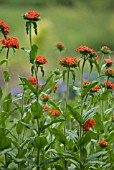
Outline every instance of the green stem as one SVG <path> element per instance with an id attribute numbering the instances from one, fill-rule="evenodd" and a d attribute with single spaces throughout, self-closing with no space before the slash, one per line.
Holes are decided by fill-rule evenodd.
<path id="1" fill-rule="evenodd" d="M 35 69 L 36 83 L 36 90 L 37 88 L 36 101 L 37 101 L 36 105 L 37 111 L 38 109 L 38 105 L 37 104 L 39 101 L 38 86 L 38 68 L 35 64 Z M 37 158 L 36 162 L 37 164 L 37 168 L 35 169 L 40 170 L 40 150 L 38 147 L 37 154 Z M 37 118 L 37 126 L 38 136 L 40 136 L 40 125 L 39 118 Z"/>
<path id="2" fill-rule="evenodd" d="M 80 162 L 81 162 L 80 166 L 80 170 L 83 170 L 83 146 L 80 146 Z M 81 79 L 81 92 L 83 88 L 83 80 L 84 68 L 86 60 L 84 57 L 83 65 L 82 66 Z M 83 116 L 83 110 L 84 104 L 84 100 L 82 97 L 81 100 L 80 105 L 81 103 L 80 111 L 80 115 Z M 82 125 L 80 123 L 79 130 L 79 139 L 82 137 L 83 133 L 82 129 Z"/>
<path id="3" fill-rule="evenodd" d="M 66 135 L 66 130 L 67 116 L 67 107 L 68 103 L 69 89 L 69 79 L 70 67 L 69 67 L 67 71 L 67 90 L 66 95 L 65 106 L 65 110 L 64 114 L 65 112 L 65 116 L 64 129 L 64 135 Z M 64 144 L 64 153 L 66 150 L 66 144 Z M 65 169 L 67 165 L 66 164 L 66 160 L 65 163 Z"/>
<path id="4" fill-rule="evenodd" d="M 21 170 L 21 162 L 18 162 L 18 170 Z M 18 133 L 18 138 L 19 146 L 20 147 L 20 138 Z M 20 149 L 19 147 L 18 149 L 18 155 L 20 153 Z"/>
<path id="5" fill-rule="evenodd" d="M 8 60 L 9 52 L 9 48 L 7 49 L 6 60 L 6 70 L 8 73 Z M 5 81 L 5 95 L 9 94 L 8 93 L 8 81 Z"/>

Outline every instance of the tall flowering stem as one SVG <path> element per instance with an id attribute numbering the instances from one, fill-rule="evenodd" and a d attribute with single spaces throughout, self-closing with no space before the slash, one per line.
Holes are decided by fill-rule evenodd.
<path id="1" fill-rule="evenodd" d="M 64 125 L 64 135 L 66 135 L 66 130 L 67 116 L 68 116 L 67 113 L 68 97 L 69 95 L 69 75 L 71 70 L 71 72 L 74 71 L 70 69 L 72 68 L 76 68 L 78 64 L 78 62 L 77 58 L 73 58 L 69 56 L 65 58 L 61 58 L 63 59 L 59 60 L 59 64 L 64 67 L 68 69 L 66 70 L 63 71 L 63 77 L 64 77 L 66 73 L 67 75 L 67 79 L 66 77 L 67 81 L 66 84 L 67 82 L 67 89 L 66 96 L 65 105 L 64 116 L 65 120 Z M 64 144 L 64 153 L 66 150 L 66 144 Z M 65 164 L 64 165 L 66 169 L 67 167 L 66 161 L 65 160 Z"/>

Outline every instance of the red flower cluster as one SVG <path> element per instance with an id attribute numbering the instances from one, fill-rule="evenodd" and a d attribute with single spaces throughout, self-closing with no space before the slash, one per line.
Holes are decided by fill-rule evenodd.
<path id="1" fill-rule="evenodd" d="M 64 49 L 64 43 L 60 42 L 58 42 L 57 41 L 56 46 L 60 51 L 63 51 Z"/>
<path id="2" fill-rule="evenodd" d="M 87 85 L 89 85 L 93 83 L 91 82 L 85 82 L 82 84 Z"/>
<path id="3" fill-rule="evenodd" d="M 5 45 L 2 47 L 7 48 L 15 48 L 19 49 L 19 43 L 17 38 L 13 37 L 5 37 L 7 38 L 2 38 L 4 39 L 0 40 L 0 44 L 1 44 Z"/>
<path id="4" fill-rule="evenodd" d="M 108 142 L 107 142 L 103 140 L 99 141 L 98 143 L 101 148 L 105 148 L 105 147 L 109 146 Z"/>
<path id="5" fill-rule="evenodd" d="M 50 98 L 50 96 L 45 94 L 44 93 L 41 97 L 43 100 L 43 102 L 47 102 Z"/>
<path id="6" fill-rule="evenodd" d="M 104 72 L 106 76 L 114 78 L 114 70 L 110 68 L 106 69 L 105 68 Z"/>
<path id="7" fill-rule="evenodd" d="M 93 118 L 92 120 L 88 119 L 83 126 L 83 130 L 85 131 L 89 131 L 91 127 L 93 127 L 96 123 L 96 122 Z"/>
<path id="8" fill-rule="evenodd" d="M 26 13 L 23 15 L 23 18 L 26 20 L 36 21 L 40 20 L 40 14 L 37 12 L 34 11 L 30 11 Z"/>
<path id="9" fill-rule="evenodd" d="M 51 109 L 47 106 L 49 105 L 45 105 L 44 107 L 45 111 L 49 111 Z"/>
<path id="10" fill-rule="evenodd" d="M 91 91 L 94 92 L 99 92 L 100 90 L 100 86 L 96 86 L 92 88 Z"/>
<path id="11" fill-rule="evenodd" d="M 36 85 L 36 78 L 35 77 L 31 77 L 27 79 L 31 82 L 32 85 Z"/>
<path id="12" fill-rule="evenodd" d="M 106 46 L 102 46 L 101 51 L 103 54 L 110 54 L 111 52 L 110 48 Z"/>
<path id="13" fill-rule="evenodd" d="M 1 20 L 0 21 L 0 29 L 4 35 L 5 35 L 9 34 L 10 30 L 8 25 Z"/>
<path id="14" fill-rule="evenodd" d="M 87 46 L 81 46 L 77 48 L 76 49 L 77 53 L 79 50 L 80 54 L 82 54 L 88 56 L 88 59 L 93 59 L 97 60 L 98 59 L 98 55 L 97 52 L 96 52 L 92 49 Z"/>
<path id="15" fill-rule="evenodd" d="M 61 58 L 63 59 L 59 60 L 59 64 L 63 66 L 64 67 L 70 67 L 74 68 L 77 67 L 78 61 L 78 59 L 77 58 L 73 58 L 69 56 L 65 58 Z"/>
<path id="16" fill-rule="evenodd" d="M 60 111 L 58 110 L 51 110 L 51 112 L 50 112 L 52 116 L 59 116 L 60 115 Z"/>
<path id="17" fill-rule="evenodd" d="M 110 67 L 113 63 L 114 62 L 110 59 L 105 58 L 104 61 L 105 62 L 107 67 Z"/>
<path id="18" fill-rule="evenodd" d="M 107 87 L 109 89 L 114 89 L 114 83 L 111 83 L 108 79 L 108 83 L 106 80 L 104 80 L 103 85 Z"/>
<path id="19" fill-rule="evenodd" d="M 54 94 L 56 92 L 58 88 L 58 84 L 57 83 L 54 87 Z"/>
<path id="20" fill-rule="evenodd" d="M 49 62 L 47 60 L 45 57 L 41 56 L 36 56 L 36 62 L 38 65 L 42 65 Z"/>

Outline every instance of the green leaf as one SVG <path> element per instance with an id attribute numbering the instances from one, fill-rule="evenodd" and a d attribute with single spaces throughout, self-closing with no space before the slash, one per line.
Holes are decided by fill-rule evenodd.
<path id="1" fill-rule="evenodd" d="M 48 103 L 50 103 L 53 107 L 61 112 L 62 112 L 60 108 L 61 107 L 59 107 L 55 104 L 56 103 L 51 100 L 49 100 Z"/>
<path id="2" fill-rule="evenodd" d="M 84 123 L 89 119 L 94 116 L 97 111 L 98 107 L 95 107 L 91 109 L 82 115 L 85 115 L 83 116 L 84 120 Z"/>
<path id="3" fill-rule="evenodd" d="M 23 83 L 25 84 L 23 85 L 27 85 L 30 90 L 35 94 L 37 94 L 37 89 L 35 88 L 34 87 L 31 83 L 32 82 L 28 82 L 30 81 L 25 78 L 20 77 L 20 79 L 22 82 Z"/>
<path id="4" fill-rule="evenodd" d="M 44 71 L 42 66 L 40 66 L 41 71 L 42 75 L 43 78 L 44 76 Z"/>
<path id="5" fill-rule="evenodd" d="M 27 128 L 33 130 L 37 132 L 36 128 L 33 128 L 35 127 L 27 123 L 21 121 L 21 125 L 22 124 Z"/>
<path id="6" fill-rule="evenodd" d="M 108 89 L 106 90 L 101 94 L 100 99 L 102 100 L 106 100 L 108 97 L 111 91 L 111 89 Z"/>
<path id="7" fill-rule="evenodd" d="M 19 134 L 21 134 L 23 130 L 23 126 L 21 122 L 19 121 L 16 127 L 16 132 Z"/>
<path id="8" fill-rule="evenodd" d="M 84 146 L 84 145 L 89 143 L 91 140 L 91 139 L 95 139 L 97 137 L 97 133 L 96 133 L 92 131 L 87 131 L 89 132 L 85 132 L 85 134 L 80 138 L 78 142 L 78 146 Z"/>
<path id="9" fill-rule="evenodd" d="M 106 154 L 108 152 L 106 151 L 100 151 L 100 152 L 90 155 L 85 161 L 87 164 L 90 160 L 91 161 L 101 156 Z"/>
<path id="10" fill-rule="evenodd" d="M 99 74 L 100 74 L 101 70 L 100 66 L 99 65 L 96 60 L 91 60 L 92 63 L 94 63 Z"/>
<path id="11" fill-rule="evenodd" d="M 60 122 L 64 122 L 66 120 L 62 119 L 55 119 L 54 121 L 50 121 L 52 122 L 46 125 L 41 124 L 41 131 L 40 129 L 41 132 L 46 129 L 53 124 Z"/>
<path id="12" fill-rule="evenodd" d="M 67 105 L 68 108 L 72 116 L 76 119 L 78 123 L 82 124 L 83 122 L 83 117 L 75 110 L 69 105 Z"/>
<path id="13" fill-rule="evenodd" d="M 3 136 L 0 136 L 0 151 L 2 151 L 3 150 L 11 147 L 11 138 Z"/>
<path id="14" fill-rule="evenodd" d="M 19 149 L 18 155 L 17 153 L 16 158 L 24 158 L 25 154 L 27 153 L 27 149 L 21 149 L 20 151 Z"/>
<path id="15" fill-rule="evenodd" d="M 103 123 L 101 120 L 101 115 L 98 113 L 96 113 L 95 116 L 96 124 L 99 126 L 96 126 L 96 127 L 100 133 L 104 132 L 104 128 Z"/>
<path id="16" fill-rule="evenodd" d="M 44 148 L 47 144 L 47 142 L 46 137 L 42 136 L 37 136 L 36 138 L 35 136 L 33 143 L 34 147 L 39 148 L 39 149 Z"/>
<path id="17" fill-rule="evenodd" d="M 32 22 L 35 34 L 37 35 L 37 26 L 36 22 Z"/>
<path id="18" fill-rule="evenodd" d="M 12 104 L 12 97 L 10 93 L 4 98 L 4 100 L 2 106 L 3 106 L 3 110 L 6 112 L 9 112 L 11 110 Z"/>
<path id="19" fill-rule="evenodd" d="M 62 77 L 63 75 L 63 81 L 65 81 L 65 75 L 67 72 L 67 70 L 63 70 Z"/>
<path id="20" fill-rule="evenodd" d="M 42 114 L 43 109 L 41 105 L 36 101 L 37 102 L 32 103 L 31 107 L 31 111 L 35 118 L 40 118 Z"/>
<path id="21" fill-rule="evenodd" d="M 4 79 L 5 82 L 9 82 L 10 78 L 9 73 L 8 71 L 4 71 L 3 73 Z"/>
<path id="22" fill-rule="evenodd" d="M 30 52 L 30 61 L 33 65 L 35 59 L 36 59 L 38 48 L 38 46 L 34 44 L 34 46 L 33 44 Z"/>
<path id="23" fill-rule="evenodd" d="M 75 71 L 74 70 L 70 70 L 71 74 L 72 72 L 72 77 L 73 83 L 74 85 L 76 74 L 75 76 Z"/>
<path id="24" fill-rule="evenodd" d="M 52 163 L 57 161 L 61 158 L 58 156 L 50 158 L 49 158 L 40 163 L 40 167 L 42 167 L 50 163 Z"/>
<path id="25" fill-rule="evenodd" d="M 65 144 L 66 142 L 66 138 L 62 132 L 63 131 L 61 131 L 57 129 L 54 128 L 50 130 L 55 136 L 57 140 L 58 140 L 62 143 Z"/>
<path id="26" fill-rule="evenodd" d="M 26 21 L 26 32 L 28 35 L 30 23 L 29 21 Z"/>
<path id="27" fill-rule="evenodd" d="M 97 82 L 95 82 L 93 83 L 89 85 L 88 84 L 86 88 L 85 86 L 82 90 L 81 94 L 81 98 L 85 97 L 90 90 L 96 85 L 99 83 Z"/>
<path id="28" fill-rule="evenodd" d="M 4 64 L 7 60 L 2 60 L 1 62 L 0 60 L 0 65 Z"/>

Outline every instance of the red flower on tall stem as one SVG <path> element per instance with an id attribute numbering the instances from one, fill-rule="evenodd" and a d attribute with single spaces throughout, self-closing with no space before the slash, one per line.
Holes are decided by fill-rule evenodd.
<path id="1" fill-rule="evenodd" d="M 10 30 L 10 28 L 6 23 L 1 20 L 0 21 L 0 29 L 5 36 L 8 34 L 9 34 Z"/>
<path id="2" fill-rule="evenodd" d="M 45 57 L 41 56 L 36 56 L 36 62 L 38 65 L 42 65 L 49 62 L 47 60 Z"/>
<path id="3" fill-rule="evenodd" d="M 110 54 L 111 52 L 110 48 L 106 46 L 102 46 L 101 51 L 103 54 Z"/>
<path id="4" fill-rule="evenodd" d="M 109 69 L 105 69 L 104 72 L 106 76 L 114 78 L 114 70 L 111 68 L 107 68 Z"/>
<path id="5" fill-rule="evenodd" d="M 109 143 L 103 140 L 100 140 L 98 143 L 98 145 L 102 148 L 108 147 L 109 145 Z"/>
<path id="6" fill-rule="evenodd" d="M 88 56 L 88 59 L 93 59 L 97 60 L 98 59 L 98 55 L 97 52 L 96 52 L 92 49 L 87 46 L 81 46 L 77 48 L 76 49 L 77 53 L 79 50 L 80 54 L 86 55 L 84 56 Z"/>
<path id="7" fill-rule="evenodd" d="M 74 68 L 77 67 L 78 63 L 78 59 L 77 58 L 73 58 L 69 56 L 65 58 L 61 58 L 63 59 L 59 60 L 59 64 L 63 66 L 64 67 L 70 67 Z"/>
<path id="8" fill-rule="evenodd" d="M 62 42 L 58 42 L 57 41 L 56 46 L 60 51 L 63 51 L 64 49 L 64 43 Z"/>
<path id="9" fill-rule="evenodd" d="M 19 43 L 17 38 L 13 37 L 8 37 L 4 38 L 0 40 L 0 44 L 4 45 L 3 46 L 3 48 L 14 48 L 19 49 Z"/>
<path id="10" fill-rule="evenodd" d="M 103 85 L 109 89 L 114 89 L 114 83 L 110 83 L 112 82 L 108 80 L 109 81 L 104 80 Z"/>
<path id="11" fill-rule="evenodd" d="M 23 18 L 26 20 L 36 21 L 40 20 L 40 14 L 38 12 L 34 11 L 29 11 L 23 15 Z"/>
<path id="12" fill-rule="evenodd" d="M 36 78 L 35 77 L 31 77 L 27 79 L 31 82 L 32 85 L 36 85 Z"/>
<path id="13" fill-rule="evenodd" d="M 92 120 L 88 119 L 83 126 L 82 126 L 84 131 L 89 131 L 91 127 L 93 127 L 96 123 L 96 122 L 93 118 Z"/>

